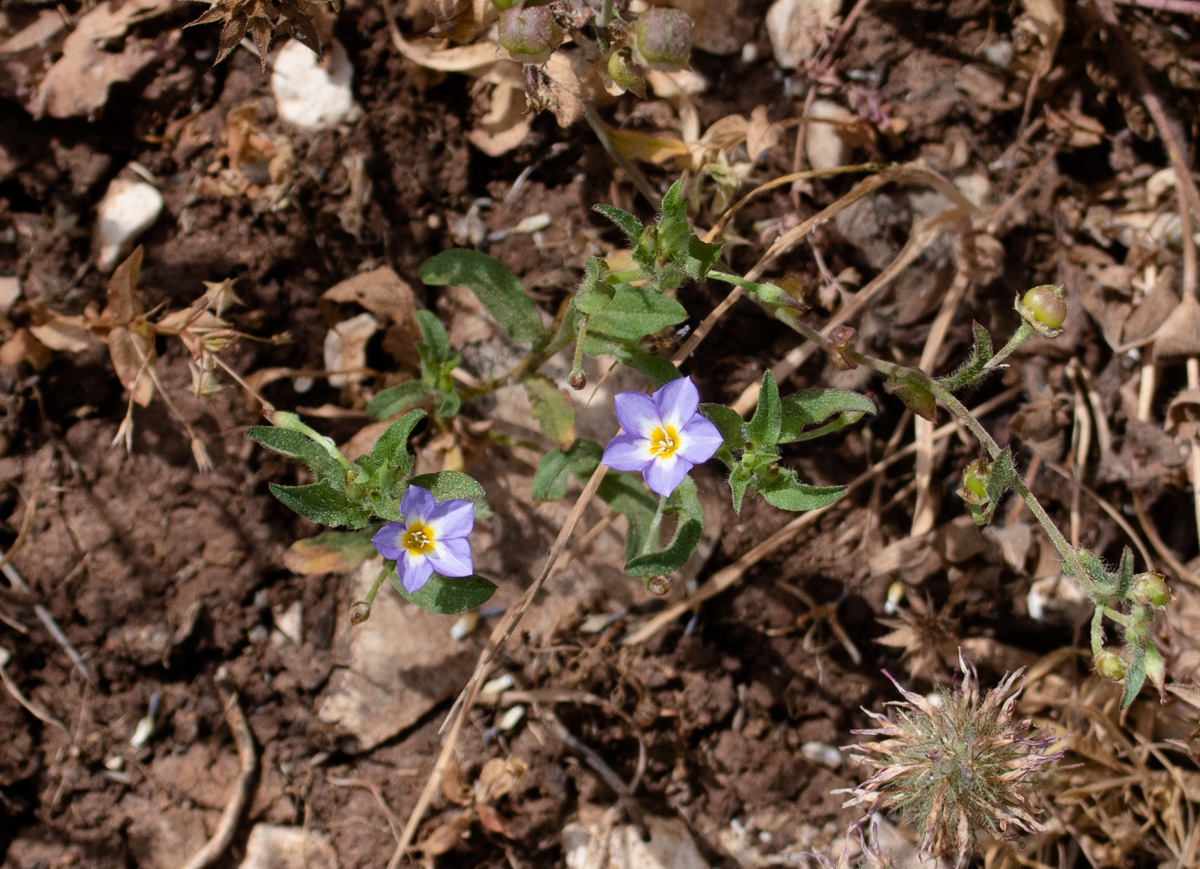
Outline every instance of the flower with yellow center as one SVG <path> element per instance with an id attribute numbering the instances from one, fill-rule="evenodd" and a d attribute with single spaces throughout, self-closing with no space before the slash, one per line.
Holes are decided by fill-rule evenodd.
<path id="1" fill-rule="evenodd" d="M 371 542 L 384 558 L 395 560 L 399 580 L 407 592 L 412 593 L 424 586 L 434 572 L 447 577 L 463 577 L 472 575 L 473 567 L 468 536 L 473 529 L 474 507 L 469 501 L 451 499 L 438 504 L 429 490 L 411 484 L 400 501 L 400 512 L 404 521 L 388 523 L 376 533 Z"/>
<path id="2" fill-rule="evenodd" d="M 615 412 L 623 430 L 606 446 L 601 462 L 615 470 L 642 472 L 648 488 L 662 496 L 670 495 L 692 468 L 712 457 L 721 445 L 722 437 L 714 424 L 699 413 L 699 393 L 690 378 L 678 378 L 648 396 L 637 392 L 624 392 L 615 396 Z"/>

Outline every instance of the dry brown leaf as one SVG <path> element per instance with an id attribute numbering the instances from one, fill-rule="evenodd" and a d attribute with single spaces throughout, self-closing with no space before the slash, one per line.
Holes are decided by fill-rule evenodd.
<path id="1" fill-rule="evenodd" d="M 507 758 L 494 758 L 488 761 L 480 772 L 478 780 L 479 788 L 476 792 L 476 803 L 488 803 L 507 795 L 528 769 L 527 764 L 519 758 L 509 757 Z"/>
<path id="2" fill-rule="evenodd" d="M 11 56 L 46 43 L 66 27 L 66 21 L 58 9 L 42 9 L 35 20 L 0 44 L 0 56 Z"/>
<path id="3" fill-rule="evenodd" d="M 783 128 L 781 124 L 769 122 L 767 107 L 763 104 L 755 107 L 752 111 L 746 132 L 746 147 L 751 161 L 757 161 L 778 144 L 783 134 Z"/>
<path id="4" fill-rule="evenodd" d="M 472 789 L 467 783 L 457 756 L 451 754 L 442 774 L 441 789 L 444 796 L 453 803 L 463 806 L 469 805 L 472 800 Z"/>
<path id="5" fill-rule="evenodd" d="M 86 318 L 79 316 L 68 316 L 58 314 L 35 304 L 31 303 L 29 307 L 35 324 L 30 327 L 30 332 L 43 344 L 50 349 L 63 352 L 81 352 L 93 342 L 93 334 L 86 324 Z"/>
<path id="6" fill-rule="evenodd" d="M 14 366 L 23 362 L 30 364 L 34 369 L 40 371 L 49 363 L 52 357 L 51 349 L 33 335 L 29 329 L 21 327 L 0 347 L 0 365 Z"/>
<path id="7" fill-rule="evenodd" d="M 1200 433 L 1200 390 L 1188 389 L 1181 392 L 1173 398 L 1168 407 L 1165 423 L 1165 428 L 1168 433 L 1179 437 L 1196 439 Z"/>
<path id="8" fill-rule="evenodd" d="M 0 312 L 7 312 L 21 295 L 21 283 L 19 278 L 15 276 L 5 276 L 0 278 Z"/>
<path id="9" fill-rule="evenodd" d="M 1156 363 L 1163 359 L 1196 356 L 1200 355 L 1200 304 L 1193 295 L 1189 294 L 1184 296 L 1180 303 L 1161 325 L 1155 333 L 1152 358 Z"/>
<path id="10" fill-rule="evenodd" d="M 766 26 L 777 63 L 784 69 L 796 69 L 814 55 L 827 39 L 827 33 L 841 5 L 840 0 L 776 0 L 767 13 Z"/>
<path id="11" fill-rule="evenodd" d="M 473 812 L 458 812 L 453 815 L 449 821 L 438 826 L 424 839 L 417 845 L 422 854 L 428 858 L 439 856 L 451 850 L 470 829 Z"/>
<path id="12" fill-rule="evenodd" d="M 146 43 L 128 39 L 120 53 L 102 50 L 101 44 L 122 37 L 132 24 L 149 17 L 167 12 L 172 6 L 171 0 L 131 0 L 115 10 L 110 0 L 106 0 L 80 19 L 75 30 L 65 39 L 62 55 L 45 75 L 29 109 L 36 119 L 45 116 L 64 118 L 93 114 L 103 107 L 113 84 L 128 80 L 157 57 L 157 53 Z"/>
<path id="13" fill-rule="evenodd" d="M 1067 140 L 1068 146 L 1072 148 L 1088 148 L 1097 146 L 1105 140 L 1106 130 L 1101 122 L 1073 108 L 1068 108 L 1060 112 L 1046 106 L 1045 115 L 1048 128 L 1057 135 Z"/>
<path id="14" fill-rule="evenodd" d="M 661 133 L 645 133 L 637 131 L 606 127 L 610 142 L 621 154 L 630 159 L 661 165 L 672 159 L 686 158 L 690 160 L 690 152 L 686 144 L 677 137 Z"/>
<path id="15" fill-rule="evenodd" d="M 340 304 L 356 304 L 390 324 L 383 341 L 383 349 L 395 358 L 403 366 L 415 371 L 419 366 L 419 358 L 414 343 L 422 339 L 416 317 L 416 298 L 412 287 L 388 266 L 383 267 L 353 276 L 329 288 L 321 297 L 320 306 L 328 322 L 336 319 L 334 307 Z"/>
<path id="16" fill-rule="evenodd" d="M 495 86 L 492 92 L 489 110 L 468 133 L 468 139 L 481 151 L 489 156 L 497 157 L 519 146 L 528 134 L 532 124 L 533 114 L 527 109 L 524 86 L 516 87 L 510 84 L 502 83 Z"/>
<path id="17" fill-rule="evenodd" d="M 372 314 L 365 312 L 335 325 L 327 334 L 324 343 L 324 359 L 327 371 L 331 372 L 328 378 L 330 385 L 340 387 L 363 381 L 365 376 L 367 344 L 379 328 L 378 322 Z"/>
<path id="18" fill-rule="evenodd" d="M 1041 49 L 1036 66 L 1037 75 L 1044 76 L 1053 68 L 1055 55 L 1065 29 L 1065 0 L 1022 0 L 1027 12 L 1017 19 L 1017 26 L 1033 33 L 1041 44 Z"/>
<path id="19" fill-rule="evenodd" d="M 135 332 L 122 325 L 111 330 L 107 337 L 107 343 L 114 368 L 122 385 L 131 392 L 133 401 L 144 407 L 148 406 L 153 397 L 154 385 L 147 371 L 155 362 L 154 342 L 152 337 Z"/>
<path id="20" fill-rule="evenodd" d="M 1171 289 L 1174 279 L 1175 273 L 1173 268 L 1168 267 L 1163 270 L 1154 286 L 1131 311 L 1123 326 L 1120 339 L 1124 345 L 1134 344 L 1150 338 L 1179 306 L 1179 299 Z"/>

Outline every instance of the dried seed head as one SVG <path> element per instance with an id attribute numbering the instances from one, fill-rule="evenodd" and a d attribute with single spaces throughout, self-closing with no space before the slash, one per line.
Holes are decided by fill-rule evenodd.
<path id="1" fill-rule="evenodd" d="M 677 70 L 686 65 L 690 57 L 693 22 L 689 15 L 681 10 L 666 8 L 651 8 L 638 18 L 635 30 L 637 48 L 643 58 L 652 69 Z"/>
<path id="2" fill-rule="evenodd" d="M 562 42 L 563 32 L 556 20 L 552 8 L 541 6 L 519 8 L 515 6 L 503 11 L 500 17 L 498 35 L 500 45 L 517 61 L 527 64 L 543 63 Z"/>
<path id="3" fill-rule="evenodd" d="M 895 707 L 889 716 L 866 712 L 880 727 L 855 733 L 883 737 L 878 741 L 852 746 L 860 758 L 876 768 L 876 773 L 859 787 L 844 792 L 852 795 L 843 806 L 865 805 L 870 813 L 895 810 L 923 829 L 921 854 L 937 856 L 955 855 L 961 866 L 971 854 L 979 831 L 995 837 L 1011 838 L 1043 829 L 1033 816 L 1034 807 L 1026 779 L 1040 766 L 1061 758 L 1064 752 L 1044 753 L 1053 740 L 1032 734 L 1030 720 L 1013 720 L 1013 708 L 1021 686 L 1021 671 L 1006 676 L 997 687 L 980 698 L 977 671 L 959 655 L 963 676 L 962 684 L 953 690 L 940 690 L 934 702 L 904 689 L 885 671 L 905 699 L 888 705 Z"/>

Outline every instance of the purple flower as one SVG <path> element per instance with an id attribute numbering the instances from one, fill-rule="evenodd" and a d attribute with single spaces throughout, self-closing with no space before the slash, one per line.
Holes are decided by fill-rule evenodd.
<path id="1" fill-rule="evenodd" d="M 372 541 L 378 552 L 386 559 L 395 560 L 400 581 L 406 591 L 412 594 L 424 586 L 434 571 L 449 577 L 466 577 L 474 573 L 468 537 L 474 527 L 474 505 L 468 501 L 451 499 L 438 504 L 429 490 L 411 484 L 402 497 L 399 511 L 404 521 L 388 523 L 375 534 Z"/>
<path id="2" fill-rule="evenodd" d="M 679 485 L 694 465 L 705 462 L 715 454 L 724 440 L 715 425 L 699 413 L 699 393 L 690 378 L 680 378 L 670 382 L 649 396 L 638 392 L 622 392 L 615 397 L 615 412 L 623 430 L 606 447 L 600 462 L 616 470 L 642 472 L 647 486 L 660 496 L 667 496 Z"/>

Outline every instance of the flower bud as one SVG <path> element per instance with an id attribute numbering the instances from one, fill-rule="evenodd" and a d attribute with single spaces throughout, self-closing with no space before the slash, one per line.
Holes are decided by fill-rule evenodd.
<path id="1" fill-rule="evenodd" d="M 371 605 L 365 601 L 358 601 L 353 604 L 350 609 L 350 620 L 353 625 L 358 625 L 364 623 L 369 619 L 371 611 Z"/>
<path id="2" fill-rule="evenodd" d="M 614 83 L 625 89 L 639 95 L 643 95 L 645 91 L 645 82 L 644 69 L 633 60 L 631 48 L 625 47 L 610 54 L 607 64 L 607 70 Z"/>
<path id="3" fill-rule="evenodd" d="M 1055 337 L 1061 333 L 1061 327 L 1067 317 L 1067 304 L 1060 288 L 1050 285 L 1040 285 L 1027 291 L 1023 298 L 1019 298 L 1015 304 L 1016 310 L 1033 328 L 1046 337 Z"/>
<path id="4" fill-rule="evenodd" d="M 1135 603 L 1159 607 L 1163 607 L 1173 599 L 1172 594 L 1164 576 L 1155 572 L 1144 572 L 1134 576 L 1130 592 L 1130 597 Z"/>
<path id="5" fill-rule="evenodd" d="M 686 65 L 690 56 L 693 23 L 689 15 L 681 10 L 666 8 L 652 8 L 639 17 L 636 24 L 636 45 L 641 55 L 653 69 L 676 70 Z"/>
<path id="6" fill-rule="evenodd" d="M 647 581 L 646 586 L 650 593 L 659 596 L 667 595 L 670 592 L 672 585 L 671 579 L 666 576 L 652 577 Z"/>
<path id="7" fill-rule="evenodd" d="M 563 32 L 555 19 L 553 11 L 550 7 L 536 6 L 523 8 L 509 8 L 502 12 L 499 22 L 499 43 L 517 61 L 528 64 L 543 63 L 562 42 Z"/>
<path id="8" fill-rule="evenodd" d="M 1104 678 L 1114 682 L 1119 682 L 1125 677 L 1126 665 L 1122 658 L 1113 651 L 1106 649 L 1096 656 L 1094 662 L 1095 671 Z"/>
<path id="9" fill-rule="evenodd" d="M 568 382 L 570 387 L 574 390 L 578 391 L 584 389 L 587 384 L 587 378 L 585 373 L 581 370 L 571 372 Z"/>
<path id="10" fill-rule="evenodd" d="M 976 459 L 967 465 L 962 474 L 962 487 L 958 494 L 964 501 L 973 506 L 985 506 L 990 500 L 986 490 L 988 478 L 992 464 L 984 459 Z"/>

